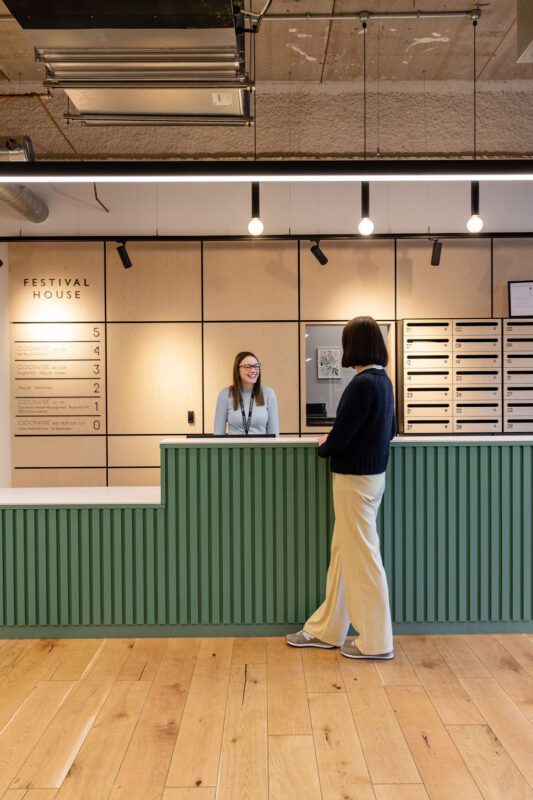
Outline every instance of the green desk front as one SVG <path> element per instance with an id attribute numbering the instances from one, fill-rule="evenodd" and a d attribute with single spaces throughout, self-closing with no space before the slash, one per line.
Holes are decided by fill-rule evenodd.
<path id="1" fill-rule="evenodd" d="M 296 629 L 323 599 L 333 518 L 329 464 L 317 457 L 315 441 L 303 439 L 243 440 L 170 440 L 161 444 L 161 505 L 3 505 L 0 514 L 0 637 L 136 635 L 236 635 L 275 634 Z M 533 631 L 532 536 L 533 440 L 502 438 L 483 439 L 396 440 L 392 448 L 385 495 L 379 518 L 383 557 L 389 580 L 395 632 Z"/>

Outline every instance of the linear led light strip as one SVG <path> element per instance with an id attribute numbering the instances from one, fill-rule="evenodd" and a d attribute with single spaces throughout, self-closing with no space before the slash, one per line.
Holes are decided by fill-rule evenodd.
<path id="1" fill-rule="evenodd" d="M 21 172 L 17 175 L 0 173 L 0 183 L 26 184 L 75 183 L 244 183 L 254 182 L 273 183 L 325 182 L 329 183 L 362 182 L 461 182 L 476 181 L 513 182 L 533 181 L 533 169 L 527 173 L 489 174 L 464 173 L 460 174 L 414 174 L 410 175 L 384 174 L 375 175 L 369 174 L 332 174 L 298 174 L 276 175 L 256 173 L 233 175 L 208 174 L 202 175 L 156 174 L 109 174 L 87 173 L 57 174 L 27 175 Z"/>
<path id="2" fill-rule="evenodd" d="M 359 182 L 414 182 L 533 181 L 533 159 L 510 159 L 478 160 L 462 159 L 353 160 L 221 161 L 206 161 L 82 162 L 0 162 L 0 183 L 81 183 L 85 182 L 112 183 L 235 183 Z"/>

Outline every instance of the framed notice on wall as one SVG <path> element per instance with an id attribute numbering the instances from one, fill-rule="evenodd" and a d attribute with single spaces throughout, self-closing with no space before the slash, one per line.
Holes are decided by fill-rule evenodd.
<path id="1" fill-rule="evenodd" d="M 508 281 L 509 305 L 509 317 L 533 317 L 533 280 L 527 280 L 523 281 Z"/>
<path id="2" fill-rule="evenodd" d="M 341 363 L 341 348 L 331 347 L 319 347 L 317 350 L 317 375 L 318 379 L 340 379 Z"/>

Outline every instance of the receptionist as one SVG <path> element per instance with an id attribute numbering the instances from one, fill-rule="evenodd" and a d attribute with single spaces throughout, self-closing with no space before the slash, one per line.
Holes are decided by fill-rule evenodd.
<path id="1" fill-rule="evenodd" d="M 277 399 L 274 390 L 261 384 L 261 365 L 255 354 L 244 351 L 237 354 L 233 367 L 233 380 L 232 385 L 221 390 L 217 399 L 214 424 L 214 435 L 230 434 L 242 436 L 264 434 L 279 435 Z"/>

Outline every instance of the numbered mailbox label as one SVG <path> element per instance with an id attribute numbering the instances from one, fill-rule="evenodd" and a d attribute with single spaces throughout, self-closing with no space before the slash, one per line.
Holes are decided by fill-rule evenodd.
<path id="1" fill-rule="evenodd" d="M 85 323 L 24 323 L 12 325 L 12 387 L 14 426 L 16 434 L 36 435 L 43 434 L 105 434 L 105 329 L 103 324 Z"/>

